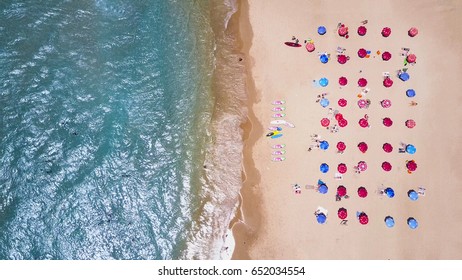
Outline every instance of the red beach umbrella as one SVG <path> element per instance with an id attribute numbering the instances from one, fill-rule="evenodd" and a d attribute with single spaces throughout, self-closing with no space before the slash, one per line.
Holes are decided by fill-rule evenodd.
<path id="1" fill-rule="evenodd" d="M 365 161 L 362 161 L 358 162 L 358 163 L 357 167 L 359 171 L 363 171 L 367 170 L 367 163 Z"/>
<path id="2" fill-rule="evenodd" d="M 383 125 L 387 127 L 388 127 L 392 126 L 393 122 L 389 117 L 387 117 L 383 119 Z"/>
<path id="3" fill-rule="evenodd" d="M 327 118 L 323 118 L 322 120 L 321 118 L 321 124 L 324 128 L 325 127 L 329 126 L 330 122 L 331 121 Z"/>
<path id="4" fill-rule="evenodd" d="M 360 142 L 358 145 L 358 149 L 363 153 L 365 153 L 368 149 L 368 145 L 364 142 Z"/>
<path id="5" fill-rule="evenodd" d="M 416 55 L 414 54 L 409 54 L 406 59 L 408 63 L 414 63 L 416 60 Z"/>
<path id="6" fill-rule="evenodd" d="M 366 188 L 362 187 L 359 187 L 357 192 L 359 197 L 363 198 L 367 197 L 368 193 Z"/>
<path id="7" fill-rule="evenodd" d="M 368 224 L 369 218 L 368 220 L 368 215 L 363 212 L 363 214 L 362 212 L 359 216 L 359 220 L 360 224 L 364 225 Z"/>
<path id="8" fill-rule="evenodd" d="M 338 213 L 338 217 L 343 220 L 346 219 L 348 215 L 347 214 L 347 209 L 343 208 L 339 208 Z"/>
<path id="9" fill-rule="evenodd" d="M 392 152 L 393 150 L 393 146 L 389 143 L 384 143 L 382 147 L 385 152 L 388 153 Z"/>
<path id="10" fill-rule="evenodd" d="M 341 64 L 345 64 L 347 62 L 348 58 L 347 56 L 342 54 L 343 55 L 338 55 L 337 57 L 337 61 Z"/>
<path id="11" fill-rule="evenodd" d="M 364 118 L 361 118 L 359 121 L 359 125 L 364 128 L 369 126 L 368 120 Z"/>
<path id="12" fill-rule="evenodd" d="M 339 173 L 343 174 L 347 172 L 347 168 L 346 164 L 342 163 L 339 164 L 337 169 Z"/>
<path id="13" fill-rule="evenodd" d="M 388 77 L 384 79 L 383 84 L 386 88 L 387 86 L 387 88 L 392 86 L 393 84 L 393 80 L 392 80 Z"/>
<path id="14" fill-rule="evenodd" d="M 345 143 L 341 141 L 342 142 L 338 142 L 336 148 L 337 146 L 338 151 L 342 152 L 346 149 L 346 145 Z"/>
<path id="15" fill-rule="evenodd" d="M 389 99 L 385 99 L 381 101 L 381 105 L 383 108 L 387 108 L 391 107 L 391 101 Z"/>
<path id="16" fill-rule="evenodd" d="M 335 119 L 338 121 L 342 119 L 343 119 L 343 115 L 340 113 L 338 113 L 335 115 Z"/>
<path id="17" fill-rule="evenodd" d="M 345 107 L 347 104 L 347 100 L 342 98 L 338 100 L 338 105 L 341 107 Z"/>
<path id="18" fill-rule="evenodd" d="M 314 43 L 307 43 L 306 46 L 306 50 L 309 52 L 313 52 L 315 50 L 315 46 Z"/>
<path id="19" fill-rule="evenodd" d="M 363 58 L 367 56 L 367 50 L 363 48 L 360 48 L 357 53 L 360 58 Z"/>
<path id="20" fill-rule="evenodd" d="M 338 125 L 341 127 L 346 127 L 348 125 L 348 121 L 346 119 L 342 118 L 338 120 Z"/>
<path id="21" fill-rule="evenodd" d="M 390 60 L 392 56 L 390 52 L 386 51 L 383 53 L 382 54 L 382 58 L 385 62 L 386 61 Z"/>
<path id="22" fill-rule="evenodd" d="M 408 34 L 410 37 L 415 37 L 418 33 L 418 29 L 414 27 L 413 27 L 409 29 Z"/>
<path id="23" fill-rule="evenodd" d="M 411 128 L 412 128 L 416 126 L 416 122 L 414 120 L 410 119 L 405 122 L 406 127 Z"/>
<path id="24" fill-rule="evenodd" d="M 343 37 L 344 35 L 345 37 L 348 33 L 348 27 L 347 27 L 343 25 L 338 29 L 338 34 Z"/>
<path id="25" fill-rule="evenodd" d="M 342 87 L 343 86 L 347 85 L 348 81 L 346 77 L 343 76 L 339 78 L 339 83 Z"/>
<path id="26" fill-rule="evenodd" d="M 367 84 L 367 80 L 364 78 L 360 78 L 358 81 L 358 86 L 363 87 L 365 87 Z"/>
<path id="27" fill-rule="evenodd" d="M 363 36 L 367 33 L 367 28 L 364 26 L 359 26 L 357 31 L 358 35 Z"/>
<path id="28" fill-rule="evenodd" d="M 363 99 L 359 99 L 357 103 L 359 107 L 359 108 L 364 109 L 362 108 L 366 108 L 368 107 L 368 103 L 367 100 Z"/>
<path id="29" fill-rule="evenodd" d="M 417 165 L 415 161 L 413 160 L 411 160 L 407 162 L 406 165 L 407 169 L 410 171 L 415 171 L 417 169 Z"/>
<path id="30" fill-rule="evenodd" d="M 392 165 L 388 162 L 386 161 L 382 163 L 382 168 L 383 170 L 388 172 L 391 171 L 392 167 Z"/>
<path id="31" fill-rule="evenodd" d="M 381 33 L 383 37 L 389 37 L 391 34 L 391 28 L 387 27 L 383 28 Z"/>
<path id="32" fill-rule="evenodd" d="M 345 196 L 347 193 L 347 191 L 346 187 L 345 187 L 342 185 L 340 185 L 337 189 L 337 195 L 341 197 Z"/>

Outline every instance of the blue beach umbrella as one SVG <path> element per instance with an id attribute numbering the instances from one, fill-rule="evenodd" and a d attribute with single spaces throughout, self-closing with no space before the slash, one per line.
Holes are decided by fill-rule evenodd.
<path id="1" fill-rule="evenodd" d="M 328 192 L 328 188 L 327 185 L 323 184 L 318 187 L 318 192 L 322 194 L 326 194 Z"/>
<path id="2" fill-rule="evenodd" d="M 410 77 L 408 73 L 407 72 L 403 72 L 399 75 L 399 79 L 403 80 L 401 81 L 405 81 L 409 80 Z"/>
<path id="3" fill-rule="evenodd" d="M 328 84 L 328 79 L 324 77 L 319 80 L 319 84 L 323 87 L 326 87 Z"/>
<path id="4" fill-rule="evenodd" d="M 389 228 L 390 228 L 394 227 L 395 223 L 394 219 L 392 218 L 394 217 L 388 216 L 387 216 L 384 221 L 385 221 L 386 226 Z"/>
<path id="5" fill-rule="evenodd" d="M 326 141 L 321 141 L 320 144 L 320 149 L 325 150 L 327 150 L 329 147 L 329 143 Z"/>
<path id="6" fill-rule="evenodd" d="M 410 217 L 409 219 L 408 217 L 407 223 L 411 229 L 416 229 L 418 227 L 418 223 L 416 219 L 412 217 Z"/>
<path id="7" fill-rule="evenodd" d="M 325 34 L 327 30 L 326 31 L 326 27 L 322 26 L 319 26 L 318 29 L 318 33 L 319 35 L 323 35 Z"/>
<path id="8" fill-rule="evenodd" d="M 330 104 L 329 100 L 325 98 L 322 98 L 320 101 L 320 105 L 325 108 L 326 107 Z"/>
<path id="9" fill-rule="evenodd" d="M 416 94 L 414 89 L 408 89 L 406 92 L 407 97 L 414 97 Z"/>
<path id="10" fill-rule="evenodd" d="M 419 196 L 417 192 L 414 190 L 409 190 L 408 193 L 408 197 L 413 201 L 414 201 L 418 200 Z"/>
<path id="11" fill-rule="evenodd" d="M 395 195 L 395 193 L 393 189 L 391 188 L 386 188 L 385 191 L 386 195 L 390 198 L 393 198 Z"/>
<path id="12" fill-rule="evenodd" d="M 328 62 L 329 61 L 329 57 L 325 54 L 322 54 L 320 57 L 320 61 L 324 64 Z"/>
<path id="13" fill-rule="evenodd" d="M 329 167 L 326 163 L 322 163 L 320 166 L 320 171 L 323 173 L 327 173 L 329 171 Z"/>
<path id="14" fill-rule="evenodd" d="M 415 154 L 416 150 L 415 146 L 411 144 L 408 144 L 406 147 L 406 152 L 410 154 Z"/>
<path id="15" fill-rule="evenodd" d="M 324 224 L 326 222 L 327 218 L 325 214 L 321 213 L 316 216 L 317 220 L 318 223 L 320 224 Z"/>

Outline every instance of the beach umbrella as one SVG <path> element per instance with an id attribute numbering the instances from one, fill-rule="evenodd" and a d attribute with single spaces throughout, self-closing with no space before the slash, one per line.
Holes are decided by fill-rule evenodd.
<path id="1" fill-rule="evenodd" d="M 414 201 L 418 199 L 419 197 L 418 193 L 414 190 L 409 190 L 408 192 L 408 196 L 410 199 L 410 200 Z"/>
<path id="2" fill-rule="evenodd" d="M 347 100 L 343 98 L 342 98 L 338 100 L 338 105 L 341 107 L 345 107 L 347 104 Z"/>
<path id="3" fill-rule="evenodd" d="M 342 87 L 343 86 L 347 85 L 348 81 L 346 77 L 343 76 L 339 78 L 339 83 Z"/>
<path id="4" fill-rule="evenodd" d="M 393 151 L 393 148 L 391 144 L 389 143 L 384 143 L 382 149 L 383 147 L 383 150 L 387 153 L 389 153 Z"/>
<path id="5" fill-rule="evenodd" d="M 348 123 L 348 121 L 346 119 L 342 118 L 338 120 L 338 125 L 341 127 L 346 127 Z"/>
<path id="6" fill-rule="evenodd" d="M 386 88 L 387 86 L 387 88 L 392 86 L 393 84 L 393 80 L 390 78 L 388 77 L 384 79 L 383 84 Z"/>
<path id="7" fill-rule="evenodd" d="M 329 60 L 329 58 L 327 54 L 322 54 L 320 57 L 320 61 L 324 64 L 328 62 Z"/>
<path id="8" fill-rule="evenodd" d="M 414 54 L 409 54 L 406 59 L 407 62 L 410 63 L 414 63 L 416 60 L 416 55 Z"/>
<path id="9" fill-rule="evenodd" d="M 406 145 L 406 152 L 410 154 L 415 154 L 416 150 L 415 146 L 411 144 L 407 144 L 409 145 Z"/>
<path id="10" fill-rule="evenodd" d="M 418 33 L 418 29 L 414 27 L 413 27 L 409 29 L 408 34 L 410 37 L 415 37 Z"/>
<path id="11" fill-rule="evenodd" d="M 394 217 L 388 216 L 387 216 L 384 221 L 385 221 L 386 226 L 389 228 L 390 228 L 394 227 L 395 223 L 394 219 L 392 218 Z"/>
<path id="12" fill-rule="evenodd" d="M 338 172 L 342 174 L 343 174 L 347 172 L 347 168 L 346 164 L 342 163 L 340 163 L 337 168 Z"/>
<path id="13" fill-rule="evenodd" d="M 391 34 L 391 28 L 387 27 L 383 28 L 381 33 L 383 37 L 389 37 Z"/>
<path id="14" fill-rule="evenodd" d="M 318 192 L 322 194 L 326 194 L 328 192 L 328 188 L 327 185 L 323 184 L 321 184 L 320 186 L 319 184 L 318 191 Z"/>
<path id="15" fill-rule="evenodd" d="M 393 122 L 389 117 L 387 117 L 383 119 L 383 125 L 387 127 L 388 127 L 392 126 Z"/>
<path id="16" fill-rule="evenodd" d="M 327 118 L 323 118 L 322 120 L 321 118 L 321 124 L 324 128 L 325 127 L 329 126 L 330 122 L 331 121 Z"/>
<path id="17" fill-rule="evenodd" d="M 385 99 L 380 102 L 382 107 L 384 108 L 388 108 L 391 107 L 391 101 L 389 99 Z"/>
<path id="18" fill-rule="evenodd" d="M 416 126 L 416 122 L 414 120 L 410 119 L 405 122 L 406 127 L 411 128 L 412 128 Z"/>
<path id="19" fill-rule="evenodd" d="M 362 212 L 359 216 L 359 220 L 360 224 L 364 225 L 368 224 L 369 221 L 368 216 L 366 213 Z"/>
<path id="20" fill-rule="evenodd" d="M 327 30 L 325 26 L 319 26 L 317 32 L 318 30 L 318 34 L 320 35 L 322 35 L 326 34 Z"/>
<path id="21" fill-rule="evenodd" d="M 415 161 L 413 160 L 409 160 L 411 161 L 407 161 L 406 166 L 409 171 L 415 171 L 417 169 L 417 165 Z"/>
<path id="22" fill-rule="evenodd" d="M 348 58 L 347 56 L 342 54 L 343 55 L 338 55 L 337 57 L 337 61 L 341 64 L 345 64 L 347 62 Z"/>
<path id="23" fill-rule="evenodd" d="M 359 187 L 357 193 L 358 191 L 358 196 L 362 198 L 363 198 L 367 197 L 368 193 L 366 188 L 364 187 Z"/>
<path id="24" fill-rule="evenodd" d="M 406 91 L 406 96 L 409 97 L 414 97 L 416 94 L 414 89 L 409 89 L 407 90 Z"/>
<path id="25" fill-rule="evenodd" d="M 310 43 L 312 42 L 306 44 L 306 50 L 309 52 L 313 52 L 315 50 L 315 46 L 314 43 Z"/>
<path id="26" fill-rule="evenodd" d="M 328 79 L 324 77 L 320 79 L 319 82 L 320 86 L 325 87 L 328 85 Z"/>
<path id="27" fill-rule="evenodd" d="M 320 213 L 316 215 L 317 222 L 320 224 L 324 224 L 326 222 L 327 218 L 325 214 L 321 213 Z"/>
<path id="28" fill-rule="evenodd" d="M 412 229 L 416 229 L 418 227 L 418 223 L 416 219 L 412 217 L 408 218 L 407 222 L 408 226 Z"/>
<path id="29" fill-rule="evenodd" d="M 329 167 L 326 163 L 322 163 L 320 166 L 320 171 L 323 173 L 327 173 L 329 171 Z"/>
<path id="30" fill-rule="evenodd" d="M 360 78 L 358 81 L 358 86 L 363 87 L 365 87 L 367 84 L 367 80 L 364 78 Z"/>
<path id="31" fill-rule="evenodd" d="M 368 149 L 368 145 L 364 142 L 360 142 L 358 145 L 358 149 L 363 153 L 365 153 Z"/>
<path id="32" fill-rule="evenodd" d="M 343 208 L 339 208 L 338 211 L 338 217 L 343 220 L 347 218 L 348 214 L 347 216 L 347 209 L 346 209 L 342 207 Z"/>
<path id="33" fill-rule="evenodd" d="M 363 58 L 367 56 L 367 50 L 363 48 L 360 48 L 357 53 L 360 58 Z"/>
<path id="34" fill-rule="evenodd" d="M 345 196 L 347 193 L 346 187 L 345 187 L 342 185 L 338 187 L 337 190 L 337 195 L 341 197 Z"/>
<path id="35" fill-rule="evenodd" d="M 338 141 L 336 148 L 337 146 L 338 151 L 343 152 L 346 148 L 346 144 L 344 142 L 340 141 L 339 143 Z"/>
<path id="36" fill-rule="evenodd" d="M 357 103 L 359 107 L 359 108 L 363 109 L 361 108 L 367 108 L 368 106 L 368 102 L 364 99 L 359 99 Z"/>
<path id="37" fill-rule="evenodd" d="M 362 161 L 358 162 L 358 163 L 357 167 L 359 171 L 363 171 L 367 170 L 367 163 L 365 161 Z"/>
<path id="38" fill-rule="evenodd" d="M 325 98 L 322 98 L 320 101 L 320 105 L 325 108 L 326 107 L 330 104 L 329 100 Z"/>
<path id="39" fill-rule="evenodd" d="M 361 118 L 359 121 L 359 125 L 364 128 L 369 126 L 368 120 L 364 118 Z"/>
<path id="40" fill-rule="evenodd" d="M 403 73 L 399 74 L 399 79 L 403 81 L 405 81 L 409 80 L 410 77 L 408 73 L 406 72 L 401 72 Z"/>
<path id="41" fill-rule="evenodd" d="M 391 171 L 392 167 L 392 165 L 388 162 L 386 161 L 382 163 L 382 168 L 383 170 L 389 172 L 387 171 Z"/>
<path id="42" fill-rule="evenodd" d="M 390 52 L 386 51 L 383 53 L 382 54 L 382 58 L 385 62 L 386 61 L 390 60 L 392 56 Z"/>
<path id="43" fill-rule="evenodd" d="M 367 28 L 364 26 L 359 26 L 357 31 L 358 35 L 363 36 L 367 33 Z"/>
<path id="44" fill-rule="evenodd" d="M 343 114 L 339 113 L 338 112 L 335 116 L 335 119 L 338 121 L 342 119 L 343 119 Z"/>
<path id="45" fill-rule="evenodd" d="M 327 150 L 329 148 L 329 144 L 328 142 L 324 140 L 325 141 L 321 141 L 319 144 L 320 149 L 323 150 Z"/>
<path id="46" fill-rule="evenodd" d="M 395 193 L 393 189 L 389 187 L 384 190 L 384 191 L 387 196 L 387 197 L 392 198 L 395 196 Z"/>
<path id="47" fill-rule="evenodd" d="M 348 33 L 348 27 L 347 27 L 343 25 L 338 29 L 338 34 L 341 36 L 346 36 Z"/>

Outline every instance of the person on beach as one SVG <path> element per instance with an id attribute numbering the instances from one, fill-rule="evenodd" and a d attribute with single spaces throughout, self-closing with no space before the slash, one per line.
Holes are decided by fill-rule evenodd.
<path id="1" fill-rule="evenodd" d="M 361 24 L 365 25 L 366 24 L 368 23 L 368 20 L 364 20 L 360 22 L 362 23 Z"/>
<path id="2" fill-rule="evenodd" d="M 417 102 L 413 101 L 411 101 L 410 104 L 410 106 L 416 106 L 419 104 Z"/>

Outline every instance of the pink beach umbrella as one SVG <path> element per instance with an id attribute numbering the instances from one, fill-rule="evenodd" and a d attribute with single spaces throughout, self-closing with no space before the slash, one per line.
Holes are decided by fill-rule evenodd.
<path id="1" fill-rule="evenodd" d="M 391 101 L 389 99 L 385 99 L 380 102 L 382 107 L 384 108 L 388 108 L 391 107 Z"/>
<path id="2" fill-rule="evenodd" d="M 363 58 L 367 56 L 367 50 L 363 48 L 360 48 L 357 53 L 360 58 Z"/>
<path id="3" fill-rule="evenodd" d="M 338 125 L 341 127 L 346 127 L 348 125 L 348 121 L 346 119 L 342 118 L 338 120 Z"/>
<path id="4" fill-rule="evenodd" d="M 367 197 L 368 193 L 367 189 L 364 187 L 359 187 L 357 191 L 359 197 L 363 198 Z"/>
<path id="5" fill-rule="evenodd" d="M 413 27 L 409 29 L 408 34 L 410 37 L 415 37 L 418 33 L 418 29 L 414 27 Z"/>
<path id="6" fill-rule="evenodd" d="M 392 167 L 392 165 L 388 162 L 386 161 L 381 164 L 383 165 L 381 165 L 383 170 L 388 172 L 391 171 Z"/>
<path id="7" fill-rule="evenodd" d="M 368 224 L 369 221 L 368 216 L 368 215 L 363 212 L 363 213 L 360 214 L 358 218 L 359 219 L 359 223 L 362 225 L 364 225 Z"/>
<path id="8" fill-rule="evenodd" d="M 366 108 L 368 107 L 368 103 L 367 100 L 363 99 L 359 99 L 357 103 L 359 108 L 364 109 L 362 108 Z"/>
<path id="9" fill-rule="evenodd" d="M 383 119 L 383 125 L 387 127 L 388 127 L 392 126 L 393 122 L 389 117 L 387 117 Z"/>
<path id="10" fill-rule="evenodd" d="M 341 54 L 343 55 L 338 55 L 337 57 L 337 61 L 341 64 L 345 64 L 348 60 L 349 58 L 345 55 Z"/>
<path id="11" fill-rule="evenodd" d="M 409 54 L 406 59 L 407 62 L 410 63 L 414 63 L 416 60 L 416 55 L 414 54 Z"/>
<path id="12" fill-rule="evenodd" d="M 382 58 L 385 62 L 386 61 L 390 60 L 392 56 L 390 52 L 386 51 L 383 53 L 382 54 Z"/>
<path id="13" fill-rule="evenodd" d="M 341 142 L 338 142 L 336 146 L 339 152 L 343 152 L 346 148 L 346 144 L 344 142 L 340 141 Z"/>
<path id="14" fill-rule="evenodd" d="M 337 168 L 338 172 L 342 174 L 343 174 L 347 172 L 347 168 L 346 164 L 342 163 L 340 163 Z"/>
<path id="15" fill-rule="evenodd" d="M 347 213 L 347 209 L 343 208 L 339 208 L 338 211 L 338 217 L 343 220 L 347 218 L 348 214 Z"/>
<path id="16" fill-rule="evenodd" d="M 338 105 L 341 107 L 345 107 L 347 104 L 347 100 L 342 98 L 338 100 Z"/>
<path id="17" fill-rule="evenodd" d="M 407 161 L 406 166 L 408 170 L 409 171 L 413 172 L 414 171 L 417 169 L 417 165 L 415 161 L 413 160 L 409 160 L 411 161 Z"/>
<path id="18" fill-rule="evenodd" d="M 347 35 L 348 33 L 348 27 L 347 27 L 342 24 L 340 28 L 338 30 L 338 34 L 343 37 Z"/>
<path id="19" fill-rule="evenodd" d="M 359 26 L 357 31 L 358 35 L 362 36 L 366 35 L 367 31 L 367 28 L 364 26 Z"/>
<path id="20" fill-rule="evenodd" d="M 367 84 L 367 80 L 364 78 L 360 78 L 358 81 L 358 86 L 363 87 L 365 87 Z"/>
<path id="21" fill-rule="evenodd" d="M 386 88 L 387 86 L 387 88 L 392 86 L 393 84 L 393 80 L 390 78 L 388 77 L 384 79 L 383 84 Z"/>
<path id="22" fill-rule="evenodd" d="M 306 46 L 306 50 L 309 52 L 313 52 L 315 50 L 315 46 L 314 43 L 307 43 Z"/>
<path id="23" fill-rule="evenodd" d="M 331 121 L 327 118 L 323 118 L 322 120 L 321 118 L 321 124 L 324 128 L 325 127 L 329 126 L 330 122 Z"/>
<path id="24" fill-rule="evenodd" d="M 393 150 L 393 146 L 389 143 L 384 143 L 382 147 L 385 152 L 387 153 L 391 153 Z"/>
<path id="25" fill-rule="evenodd" d="M 342 119 L 343 119 L 343 114 L 339 113 L 338 112 L 335 116 L 335 119 L 338 121 Z"/>
<path id="26" fill-rule="evenodd" d="M 414 128 L 416 126 L 416 122 L 414 120 L 410 119 L 405 122 L 406 127 L 410 128 Z"/>
<path id="27" fill-rule="evenodd" d="M 348 81 L 346 77 L 343 76 L 339 78 L 339 83 L 342 87 L 343 86 L 347 85 Z"/>
<path id="28" fill-rule="evenodd" d="M 347 190 L 345 186 L 341 185 L 337 188 L 337 195 L 341 197 L 345 196 L 347 194 Z"/>
<path id="29" fill-rule="evenodd" d="M 383 37 L 389 37 L 391 34 L 391 28 L 387 27 L 383 28 L 381 33 Z"/>
<path id="30" fill-rule="evenodd" d="M 364 128 L 367 127 L 369 127 L 369 124 L 367 119 L 363 118 L 362 117 L 359 121 L 359 125 Z"/>
<path id="31" fill-rule="evenodd" d="M 365 161 L 362 161 L 358 162 L 358 163 L 357 167 L 359 171 L 363 171 L 367 170 L 367 163 Z"/>
<path id="32" fill-rule="evenodd" d="M 368 150 L 368 146 L 367 143 L 363 142 L 360 142 L 357 147 L 358 147 L 359 150 L 363 153 L 364 153 Z"/>

